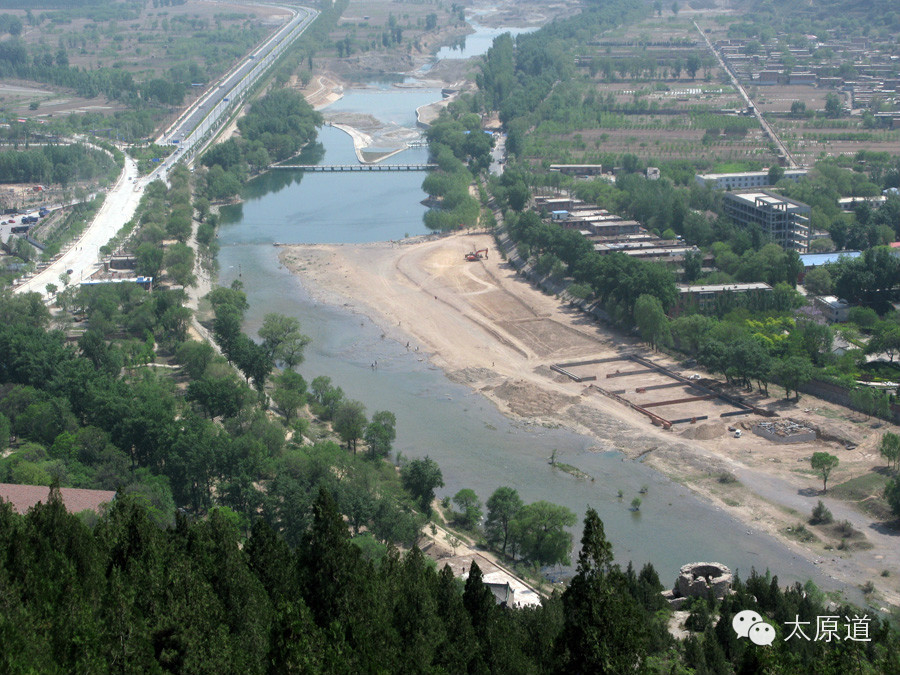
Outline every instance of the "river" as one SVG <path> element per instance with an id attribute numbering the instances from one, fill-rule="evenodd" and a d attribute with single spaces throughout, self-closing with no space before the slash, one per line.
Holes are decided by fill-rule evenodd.
<path id="1" fill-rule="evenodd" d="M 838 587 L 814 566 L 771 537 L 749 529 L 723 511 L 698 499 L 691 491 L 638 462 L 628 461 L 606 441 L 507 419 L 486 398 L 450 380 L 421 353 L 408 351 L 404 345 L 383 337 L 382 330 L 366 317 L 314 300 L 299 279 L 280 266 L 273 243 L 359 243 L 395 239 L 424 233 L 422 173 L 313 173 L 273 172 L 248 184 L 242 205 L 224 209 L 220 235 L 220 284 L 227 285 L 237 277 L 243 282 L 251 306 L 244 329 L 254 337 L 265 313 L 280 312 L 297 317 L 312 340 L 300 371 L 308 380 L 326 374 L 352 398 L 364 403 L 368 413 L 388 409 L 397 415 L 398 433 L 394 448 L 408 458 L 429 455 L 440 464 L 446 485 L 438 494 L 451 496 L 463 487 L 472 488 L 484 502 L 499 485 L 514 486 L 526 502 L 545 500 L 567 506 L 581 518 L 589 505 L 599 511 L 619 563 L 652 561 L 666 587 L 672 583 L 681 564 L 702 560 L 721 561 L 746 576 L 752 567 L 773 570 L 782 582 L 812 579 L 826 589 Z M 415 107 L 440 98 L 439 90 L 395 88 L 385 85 L 349 90 L 335 108 L 353 112 L 366 112 L 388 121 L 413 126 Z M 327 126 L 320 131 L 318 147 L 307 152 L 303 160 L 340 164 L 356 162 L 350 137 L 339 130 Z M 549 466 L 548 459 L 555 448 L 559 459 L 597 478 L 595 482 L 580 480 Z M 418 163 L 426 160 L 426 149 L 410 149 L 387 161 Z M 640 513 L 630 512 L 628 503 L 646 485 Z M 564 576 L 571 566 L 549 571 Z M 574 528 L 577 554 L 580 525 Z M 616 498 L 621 489 L 626 499 Z"/>

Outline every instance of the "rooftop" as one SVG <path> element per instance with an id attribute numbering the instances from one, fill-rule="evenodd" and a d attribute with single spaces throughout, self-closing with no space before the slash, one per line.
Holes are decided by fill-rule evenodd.
<path id="1" fill-rule="evenodd" d="M 698 174 L 702 179 L 709 180 L 716 180 L 721 178 L 738 177 L 760 177 L 764 176 L 768 177 L 768 171 L 749 171 L 747 172 L 723 173 L 716 173 Z M 805 169 L 784 169 L 784 175 L 807 175 L 807 170 Z"/>
<path id="2" fill-rule="evenodd" d="M 690 286 L 682 285 L 678 285 L 678 291 L 681 293 L 702 293 L 707 292 L 711 293 L 732 291 L 743 292 L 753 290 L 772 290 L 771 286 L 765 283 L 759 282 L 751 283 L 721 284 L 700 285 Z"/>
<path id="3" fill-rule="evenodd" d="M 809 209 L 808 205 L 798 201 L 789 198 L 765 191 L 759 191 L 755 192 L 730 192 L 725 194 L 726 200 L 729 199 L 745 202 L 753 206 L 762 205 L 773 207 L 784 205 L 802 209 Z"/>
<path id="4" fill-rule="evenodd" d="M 850 259 L 856 258 L 862 255 L 862 251 L 834 251 L 836 252 L 825 253 L 803 254 L 798 256 L 804 267 L 813 267 L 833 263 L 843 258 Z"/>
<path id="5" fill-rule="evenodd" d="M 845 300 L 839 299 L 835 296 L 820 296 L 818 299 L 819 301 L 833 309 L 842 309 L 850 306 Z"/>

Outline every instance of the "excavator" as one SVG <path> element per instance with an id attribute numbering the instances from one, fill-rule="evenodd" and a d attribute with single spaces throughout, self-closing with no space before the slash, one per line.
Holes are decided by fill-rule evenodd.
<path id="1" fill-rule="evenodd" d="M 465 260 L 470 262 L 477 261 L 488 258 L 488 249 L 486 248 L 467 253 L 464 257 Z"/>

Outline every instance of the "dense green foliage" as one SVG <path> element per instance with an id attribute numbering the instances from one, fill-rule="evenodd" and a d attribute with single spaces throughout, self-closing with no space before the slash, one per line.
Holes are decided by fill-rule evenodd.
<path id="1" fill-rule="evenodd" d="M 480 208 L 477 200 L 470 195 L 469 190 L 475 176 L 489 166 L 492 141 L 490 136 L 482 132 L 480 116 L 473 114 L 460 114 L 444 110 L 437 121 L 428 128 L 427 135 L 432 161 L 438 164 L 438 170 L 430 173 L 425 179 L 422 187 L 436 206 L 425 214 L 425 224 L 432 229 L 446 230 L 477 225 Z"/>
<path id="2" fill-rule="evenodd" d="M 242 184 L 250 174 L 266 170 L 271 163 L 293 157 L 305 146 L 316 138 L 316 129 L 322 122 L 321 115 L 312 109 L 301 94 L 292 90 L 280 89 L 268 94 L 252 104 L 247 113 L 237 122 L 243 135 L 215 145 L 202 156 L 201 163 L 209 169 L 204 175 L 204 189 L 200 192 L 211 201 L 227 199 L 239 193 Z"/>
<path id="3" fill-rule="evenodd" d="M 322 488 L 308 504 L 300 536 L 291 546 L 260 519 L 245 537 L 231 509 L 214 509 L 206 519 L 191 522 L 180 516 L 168 530 L 156 525 L 135 498 L 120 494 L 92 527 L 66 511 L 57 495 L 23 516 L 0 504 L 0 584 L 4 589 L 4 611 L 0 616 L 0 667 L 6 672 L 79 672 L 310 673 L 409 672 L 434 673 L 731 673 L 776 672 L 787 675 L 896 672 L 900 666 L 896 632 L 875 617 L 869 617 L 868 642 L 785 640 L 788 621 L 817 621 L 817 615 L 860 616 L 853 607 L 826 610 L 814 586 L 780 589 L 776 578 L 754 574 L 721 603 L 694 602 L 691 614 L 692 635 L 676 642 L 666 631 L 667 613 L 656 571 L 648 564 L 638 573 L 612 563 L 612 550 L 596 512 L 588 510 L 576 575 L 565 592 L 544 600 L 541 606 L 524 609 L 499 607 L 474 562 L 463 585 L 447 567 L 438 572 L 416 547 L 402 556 L 392 549 L 372 558 L 363 538 L 352 539 L 333 493 Z M 736 637 L 730 625 L 737 610 L 758 610 L 779 634 L 772 647 L 759 647 Z"/>
<path id="4" fill-rule="evenodd" d="M 490 180 L 491 194 L 505 212 L 506 230 L 529 269 L 579 300 L 596 303 L 614 320 L 629 328 L 635 324 L 651 347 L 675 347 L 733 383 L 750 389 L 754 382 L 766 393 L 769 381 L 780 383 L 789 397 L 814 378 L 849 388 L 852 405 L 863 412 L 889 417 L 892 395 L 857 386 L 854 381 L 871 377 L 862 370 L 864 354 L 886 354 L 891 361 L 900 350 L 896 313 L 886 314 L 900 293 L 898 261 L 886 248 L 877 248 L 900 236 L 900 200 L 892 196 L 880 207 L 861 202 L 849 213 L 842 212 L 837 198 L 871 196 L 900 182 L 897 160 L 886 153 L 863 151 L 852 157 L 824 158 L 798 183 L 780 179 L 777 189 L 812 206 L 812 224 L 830 234 L 813 242 L 813 251 L 854 248 L 867 250 L 861 258 L 843 261 L 816 271 L 809 279 L 812 287 L 867 306 L 885 315 L 880 322 L 876 314 L 855 348 L 840 357 L 831 351 L 834 332 L 819 313 L 793 289 L 804 270 L 798 255 L 769 241 L 760 227 L 738 227 L 724 214 L 722 193 L 695 183 L 696 162 L 656 163 L 664 169 L 662 180 L 648 180 L 640 174 L 645 165 L 636 155 L 602 157 L 602 164 L 619 166 L 614 185 L 605 179 L 579 180 L 546 170 L 548 163 L 574 161 L 562 150 L 542 156 L 544 166 L 535 165 L 528 143 L 543 133 L 564 134 L 601 125 L 633 124 L 635 110 L 617 110 L 613 96 L 597 95 L 592 84 L 572 75 L 567 53 L 580 26 L 591 26 L 598 16 L 585 14 L 570 22 L 552 24 L 528 36 L 498 38 L 486 58 L 478 81 L 480 90 L 468 105 L 501 112 L 511 159 L 502 177 Z M 568 189 L 571 195 L 637 221 L 664 240 L 679 237 L 703 252 L 686 256 L 680 269 L 642 261 L 620 254 L 599 255 L 588 240 L 547 220 L 549 214 L 527 213 L 530 188 Z M 723 294 L 699 316 L 690 302 L 676 304 L 675 278 L 689 284 L 764 282 L 774 287 L 771 293 Z M 728 135 L 744 134 L 752 122 L 738 117 L 724 123 L 721 115 L 694 109 L 680 118 L 697 127 Z M 613 23 L 630 21 L 629 3 L 610 3 L 603 21 Z M 743 167 L 718 167 L 723 172 Z"/>
<path id="5" fill-rule="evenodd" d="M 111 179 L 119 172 L 114 160 L 103 151 L 80 144 L 71 145 L 47 145 L 34 149 L 0 151 L 0 183 L 55 183 L 67 187 L 71 182 L 103 179 Z"/>
<path id="6" fill-rule="evenodd" d="M 774 39 L 776 30 L 790 34 L 792 44 L 804 44 L 811 35 L 824 37 L 836 32 L 842 35 L 877 35 L 881 37 L 892 37 L 900 27 L 900 14 L 891 0 L 868 0 L 864 2 L 837 0 L 821 0 L 811 5 L 796 5 L 792 3 L 778 3 L 765 0 L 754 0 L 748 7 L 742 19 L 729 26 L 729 37 L 742 38 L 758 38 L 763 45 Z"/>
<path id="7" fill-rule="evenodd" d="M 526 251 L 524 258 L 550 255 L 564 264 L 577 283 L 589 286 L 612 316 L 631 326 L 635 304 L 641 295 L 647 295 L 657 299 L 666 311 L 674 305 L 676 298 L 675 279 L 671 271 L 663 265 L 644 261 L 619 253 L 604 255 L 595 252 L 590 242 L 576 230 L 564 229 L 556 225 L 543 222 L 538 214 L 528 211 L 521 214 L 508 213 L 506 223 L 508 232 L 518 244 L 520 253 Z"/>

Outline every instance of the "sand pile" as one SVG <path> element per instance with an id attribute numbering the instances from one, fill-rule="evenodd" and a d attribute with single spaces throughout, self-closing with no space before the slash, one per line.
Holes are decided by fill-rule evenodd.
<path id="1" fill-rule="evenodd" d="M 678 435 L 686 438 L 696 440 L 710 440 L 722 436 L 727 428 L 720 422 L 710 422 L 710 423 L 698 425 L 691 425 Z"/>

